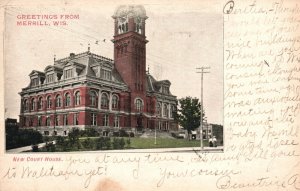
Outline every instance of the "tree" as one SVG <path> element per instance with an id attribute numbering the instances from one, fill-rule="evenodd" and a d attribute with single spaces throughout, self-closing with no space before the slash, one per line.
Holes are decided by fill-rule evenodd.
<path id="1" fill-rule="evenodd" d="M 175 113 L 175 118 L 182 127 L 187 130 L 189 136 L 188 137 L 190 138 L 191 131 L 192 131 L 199 127 L 200 126 L 201 108 L 201 103 L 200 103 L 198 98 L 186 97 L 187 98 L 183 98 L 179 99 L 179 110 L 178 108 L 176 115 Z M 203 112 L 203 118 L 205 113 L 206 112 Z"/>

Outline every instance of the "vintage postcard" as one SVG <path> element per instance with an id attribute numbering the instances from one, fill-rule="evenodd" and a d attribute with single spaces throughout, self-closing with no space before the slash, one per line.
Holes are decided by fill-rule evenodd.
<path id="1" fill-rule="evenodd" d="M 3 125 L 1 131 L 0 190 L 200 190 L 300 190 L 299 141 L 300 84 L 299 79 L 300 46 L 299 29 L 300 4 L 296 1 L 216 1 L 95 1 L 17 1 L 1 1 L 2 49 L 1 121 Z"/>

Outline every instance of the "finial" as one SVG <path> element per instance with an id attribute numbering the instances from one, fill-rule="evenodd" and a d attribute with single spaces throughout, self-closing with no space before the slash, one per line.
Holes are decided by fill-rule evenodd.
<path id="1" fill-rule="evenodd" d="M 148 66 L 147 73 L 150 74 L 149 68 L 149 64 Z"/>
<path id="2" fill-rule="evenodd" d="M 54 53 L 54 61 L 56 61 L 56 55 Z"/>
<path id="3" fill-rule="evenodd" d="M 90 43 L 88 43 L 88 52 L 90 52 Z"/>

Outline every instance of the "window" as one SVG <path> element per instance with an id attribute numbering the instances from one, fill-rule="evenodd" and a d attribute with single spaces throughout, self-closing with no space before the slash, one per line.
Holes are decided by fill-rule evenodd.
<path id="1" fill-rule="evenodd" d="M 166 122 L 164 122 L 164 130 L 168 131 L 169 129 L 169 124 L 166 120 Z"/>
<path id="2" fill-rule="evenodd" d="M 31 86 L 38 86 L 39 84 L 39 79 L 38 78 L 34 78 L 32 79 L 31 80 Z"/>
<path id="3" fill-rule="evenodd" d="M 31 99 L 31 109 L 32 111 L 35 110 L 35 99 L 33 99 L 35 98 Z"/>
<path id="4" fill-rule="evenodd" d="M 70 106 L 71 102 L 71 98 L 69 93 L 66 93 L 65 96 L 65 106 Z"/>
<path id="5" fill-rule="evenodd" d="M 170 112 L 171 116 L 169 117 L 174 118 L 174 115 L 176 111 L 175 105 L 172 105 L 171 108 L 171 114 Z"/>
<path id="6" fill-rule="evenodd" d="M 103 79 L 110 80 L 111 80 L 111 72 L 107 70 L 102 70 Z"/>
<path id="7" fill-rule="evenodd" d="M 63 122 L 64 126 L 68 125 L 68 116 L 69 115 L 65 114 L 63 116 Z"/>
<path id="8" fill-rule="evenodd" d="M 32 117 L 29 117 L 29 125 L 30 127 L 33 126 L 33 121 Z"/>
<path id="9" fill-rule="evenodd" d="M 50 126 L 50 122 L 51 120 L 49 116 L 47 116 L 46 121 L 46 126 Z"/>
<path id="10" fill-rule="evenodd" d="M 115 95 L 113 95 L 112 100 L 112 107 L 113 109 L 117 109 L 118 107 L 118 97 Z"/>
<path id="11" fill-rule="evenodd" d="M 64 71 L 64 79 L 67 79 L 72 77 L 73 76 L 72 73 L 72 69 L 68 69 Z"/>
<path id="12" fill-rule="evenodd" d="M 58 126 L 59 126 L 59 120 L 60 122 L 59 116 L 55 116 L 55 125 Z"/>
<path id="13" fill-rule="evenodd" d="M 49 74 L 47 75 L 46 76 L 46 82 L 49 83 L 53 82 L 54 80 L 54 74 Z"/>
<path id="14" fill-rule="evenodd" d="M 48 96 L 47 99 L 47 107 L 48 109 L 51 108 L 52 104 L 51 96 Z"/>
<path id="15" fill-rule="evenodd" d="M 103 93 L 101 97 L 101 108 L 106 109 L 108 108 L 109 104 L 109 99 L 107 94 L 105 93 Z"/>
<path id="16" fill-rule="evenodd" d="M 37 126 L 41 126 L 42 124 L 42 117 L 40 116 L 38 116 L 38 122 Z"/>
<path id="17" fill-rule="evenodd" d="M 56 107 L 61 107 L 61 97 L 62 96 L 58 95 L 56 97 Z"/>
<path id="18" fill-rule="evenodd" d="M 74 113 L 74 123 L 72 124 L 76 125 L 80 124 L 78 122 L 80 121 L 78 120 L 79 114 L 78 113 Z"/>
<path id="19" fill-rule="evenodd" d="M 94 113 L 92 113 L 91 116 L 91 125 L 96 126 L 97 124 L 97 115 Z"/>
<path id="20" fill-rule="evenodd" d="M 162 89 L 162 93 L 165 94 L 169 94 L 169 87 L 163 86 Z"/>
<path id="21" fill-rule="evenodd" d="M 142 111 L 143 103 L 142 105 L 142 100 L 140 99 L 136 99 L 136 110 L 138 111 Z"/>
<path id="22" fill-rule="evenodd" d="M 39 110 L 42 109 L 43 105 L 43 101 L 41 96 L 38 100 L 38 108 Z"/>
<path id="23" fill-rule="evenodd" d="M 161 105 L 162 104 L 158 103 L 156 105 L 156 114 L 157 116 L 161 116 Z"/>
<path id="24" fill-rule="evenodd" d="M 93 91 L 91 91 L 90 94 L 90 100 L 91 106 L 96 106 L 97 101 L 96 97 L 96 93 Z"/>
<path id="25" fill-rule="evenodd" d="M 168 117 L 168 111 L 169 113 L 168 106 L 167 104 L 164 104 L 164 112 L 163 113 L 164 117 Z"/>
<path id="26" fill-rule="evenodd" d="M 119 116 L 115 116 L 114 121 L 114 127 L 119 127 Z"/>
<path id="27" fill-rule="evenodd" d="M 27 111 L 28 109 L 28 101 L 26 100 L 24 100 L 23 107 L 24 107 L 24 111 Z"/>
<path id="28" fill-rule="evenodd" d="M 109 119 L 107 114 L 106 113 L 103 117 L 103 126 L 108 126 L 109 122 Z"/>
<path id="29" fill-rule="evenodd" d="M 78 90 L 75 94 L 75 105 L 80 105 L 80 93 Z"/>
<path id="30" fill-rule="evenodd" d="M 44 135 L 49 135 L 49 131 L 44 131 Z"/>

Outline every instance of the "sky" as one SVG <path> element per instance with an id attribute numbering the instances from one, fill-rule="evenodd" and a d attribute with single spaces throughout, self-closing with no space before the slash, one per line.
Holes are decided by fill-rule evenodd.
<path id="1" fill-rule="evenodd" d="M 113 45 L 111 41 L 113 37 L 114 23 L 112 16 L 119 3 L 106 1 L 83 4 L 73 1 L 59 1 L 60 5 L 48 3 L 8 6 L 5 17 L 5 37 L 4 48 L 5 58 L 4 62 L 5 80 L 5 117 L 18 118 L 20 110 L 20 97 L 17 93 L 29 84 L 29 73 L 33 70 L 44 71 L 45 67 L 53 64 L 54 54 L 58 59 L 67 57 L 72 52 L 76 54 L 86 51 L 90 43 L 91 52 L 113 59 Z M 201 75 L 197 73 L 196 67 L 210 67 L 210 73 L 204 75 L 204 110 L 205 108 L 208 123 L 223 124 L 223 17 L 215 1 L 204 2 L 195 4 L 170 4 L 166 2 L 155 1 L 157 2 L 144 4 L 148 18 L 146 22 L 146 34 L 148 42 L 146 46 L 146 63 L 152 75 L 158 80 L 168 79 L 171 83 L 170 92 L 180 98 L 188 96 L 200 98 L 201 92 Z M 79 19 L 65 20 L 68 26 L 17 26 L 18 15 L 79 15 Z"/>

